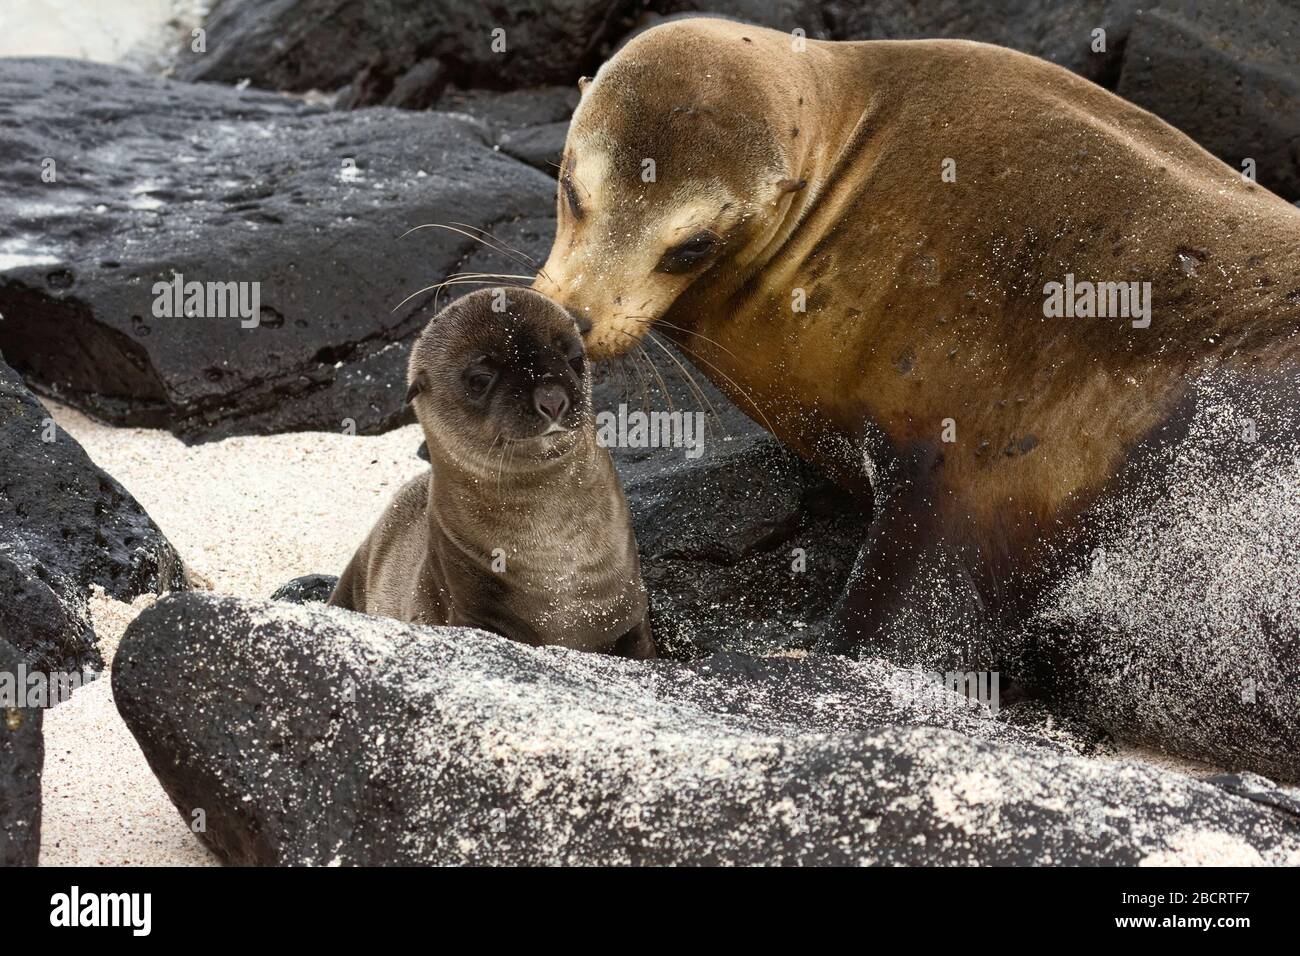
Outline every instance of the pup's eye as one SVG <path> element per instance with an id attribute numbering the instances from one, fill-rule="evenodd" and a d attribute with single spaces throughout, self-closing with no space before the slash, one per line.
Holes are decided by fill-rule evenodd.
<path id="1" fill-rule="evenodd" d="M 720 245 L 717 235 L 707 232 L 700 232 L 668 250 L 664 255 L 657 267 L 658 271 L 669 273 L 680 273 L 699 267 Z"/>
<path id="2" fill-rule="evenodd" d="M 485 396 L 495 382 L 497 377 L 495 371 L 479 366 L 468 369 L 465 374 L 465 385 L 467 393 L 471 399 L 478 400 Z"/>
<path id="3" fill-rule="evenodd" d="M 585 367 L 585 355 L 580 351 L 569 359 L 569 364 L 575 374 L 581 378 Z"/>

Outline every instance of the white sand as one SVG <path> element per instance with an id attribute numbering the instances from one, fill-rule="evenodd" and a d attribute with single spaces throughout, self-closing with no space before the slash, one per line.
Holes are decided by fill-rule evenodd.
<path id="1" fill-rule="evenodd" d="M 294 577 L 315 572 L 338 574 L 398 488 L 429 466 L 415 455 L 423 437 L 416 424 L 374 437 L 315 432 L 237 438 L 189 447 L 165 431 L 115 428 L 93 421 L 77 411 L 46 401 L 57 423 L 81 444 L 96 463 L 125 486 L 161 528 L 191 570 L 220 593 L 263 598 Z"/>
<path id="2" fill-rule="evenodd" d="M 124 485 L 154 519 L 184 559 L 193 576 L 220 592 L 262 599 L 293 577 L 314 572 L 338 574 L 398 487 L 428 466 L 415 455 L 422 437 L 416 425 L 373 438 L 309 432 L 266 437 L 236 438 L 190 448 L 164 431 L 112 428 L 47 400 L 55 421 L 83 445 L 94 461 Z M 47 713 L 41 864 L 188 865 L 216 862 L 185 824 L 154 777 L 132 735 L 118 716 L 106 675 Z M 101 596 L 92 601 L 96 630 L 109 660 L 126 625 L 153 600 L 145 596 L 130 606 Z"/>

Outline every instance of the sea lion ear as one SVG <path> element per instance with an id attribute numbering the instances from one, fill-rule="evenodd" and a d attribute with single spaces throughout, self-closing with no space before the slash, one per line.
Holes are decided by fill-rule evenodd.
<path id="1" fill-rule="evenodd" d="M 410 382 L 405 398 L 405 402 L 409 404 L 420 394 L 427 388 L 427 382 L 423 373 L 418 373 Z"/>
<path id="2" fill-rule="evenodd" d="M 780 193 L 796 192 L 806 187 L 807 183 L 806 179 L 801 179 L 785 178 L 778 181 L 777 188 Z"/>
<path id="3" fill-rule="evenodd" d="M 585 93 L 585 92 L 591 81 L 591 77 L 583 76 L 579 78 L 577 85 L 581 93 Z"/>

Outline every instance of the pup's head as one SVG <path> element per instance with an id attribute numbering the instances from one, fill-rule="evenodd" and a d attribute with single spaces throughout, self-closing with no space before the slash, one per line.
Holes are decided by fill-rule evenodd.
<path id="1" fill-rule="evenodd" d="M 591 421 L 590 378 L 581 339 L 571 316 L 547 298 L 529 289 L 503 288 L 479 290 L 452 303 L 431 320 L 415 344 L 410 357 L 408 401 L 412 402 L 430 443 L 464 467 L 494 469 L 505 455 L 512 461 L 557 457 L 579 445 Z"/>
<path id="2" fill-rule="evenodd" d="M 711 19 L 687 19 L 656 27 L 630 41 L 586 84 L 570 127 L 559 177 L 556 239 L 534 286 L 570 310 L 582 327 L 589 356 L 594 360 L 618 356 L 631 350 L 688 286 L 716 270 L 747 262 L 773 237 L 802 182 L 803 142 L 797 138 L 801 93 L 770 78 L 778 57 L 788 56 L 788 35 Z"/>

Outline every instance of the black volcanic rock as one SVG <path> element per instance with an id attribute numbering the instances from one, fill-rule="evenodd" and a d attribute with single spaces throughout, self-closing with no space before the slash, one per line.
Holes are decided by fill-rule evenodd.
<path id="1" fill-rule="evenodd" d="M 963 0 L 856 2 L 852 0 L 608 0 L 536 0 L 508 3 L 490 10 L 418 0 L 387 0 L 363 5 L 359 0 L 333 0 L 324 6 L 304 0 L 225 0 L 209 19 L 209 52 L 183 55 L 181 76 L 232 83 L 250 77 L 255 85 L 286 90 L 345 88 L 340 106 L 382 105 L 423 108 L 455 98 L 455 85 L 522 91 L 551 82 L 569 86 L 639 30 L 682 15 L 720 16 L 820 39 L 966 39 L 998 44 L 1057 63 L 1155 112 L 1237 169 L 1244 158 L 1256 159 L 1259 181 L 1290 200 L 1300 198 L 1300 120 L 1295 63 L 1300 60 L 1300 13 L 1286 0 L 1260 0 L 1247 15 L 1231 4 L 1184 0 L 1161 0 L 1145 6 L 1134 0 L 994 0 L 976 5 Z M 563 143 L 563 118 L 525 124 L 503 137 L 503 150 L 543 169 Z M 491 30 L 506 29 L 508 54 L 490 53 Z M 1093 31 L 1105 30 L 1104 49 Z"/>
<path id="2" fill-rule="evenodd" d="M 430 227 L 400 238 L 415 225 L 462 222 L 543 255 L 553 232 L 554 180 L 496 151 L 488 127 L 466 116 L 386 110 L 332 112 L 283 96 L 147 78 L 109 67 L 72 61 L 0 59 L 0 344 L 11 364 L 41 388 L 114 423 L 165 427 L 188 439 L 305 428 L 376 432 L 403 420 L 405 344 L 430 316 L 433 292 L 401 299 L 460 270 L 531 274 L 527 261 L 492 251 L 467 235 Z M 237 317 L 155 317 L 155 283 L 172 282 L 176 273 L 186 281 L 260 283 L 260 312 L 256 328 Z M 41 181 L 44 158 L 55 160 L 56 182 Z"/>
<path id="3" fill-rule="evenodd" d="M 503 93 L 481 90 L 450 90 L 438 102 L 440 110 L 465 112 L 484 121 L 494 133 L 494 141 L 501 151 L 554 177 L 561 161 L 570 118 L 579 101 L 580 92 L 575 84 L 513 91 Z"/>
<path id="4" fill-rule="evenodd" d="M 0 638 L 0 866 L 36 866 L 39 857 L 41 813 L 41 780 L 44 756 L 42 729 L 43 713 L 41 709 L 10 706 L 24 701 L 8 698 L 7 686 L 14 688 L 16 694 L 22 694 L 22 686 L 16 683 L 26 658 L 14 647 Z"/>
<path id="5" fill-rule="evenodd" d="M 187 587 L 183 563 L 157 526 L 122 486 L 94 464 L 79 444 L 54 424 L 47 411 L 0 356 L 0 636 L 23 653 L 30 668 L 75 671 L 101 664 L 86 604 L 92 585 L 100 585 L 110 596 L 126 602 L 143 593 Z"/>
<path id="6" fill-rule="evenodd" d="M 316 573 L 295 578 L 279 588 L 270 596 L 270 600 L 299 604 L 327 602 L 337 584 L 338 575 Z"/>
<path id="7" fill-rule="evenodd" d="M 727 648 L 759 653 L 812 646 L 817 625 L 832 611 L 863 541 L 869 512 L 774 438 L 749 434 L 705 446 L 707 455 L 693 461 L 679 452 L 662 451 L 653 459 L 655 467 L 637 472 L 624 465 L 625 485 L 640 549 L 656 644 L 663 655 L 684 660 Z"/>
<path id="8" fill-rule="evenodd" d="M 1300 200 L 1300 10 L 1294 2 L 1255 0 L 1247 12 L 1234 6 L 1175 0 L 1164 0 L 1135 17 L 1116 92 L 1176 126 L 1235 169 L 1243 171 L 1243 160 L 1254 159 L 1256 181 L 1291 201 Z"/>
<path id="9" fill-rule="evenodd" d="M 441 0 L 221 0 L 206 22 L 206 52 L 182 51 L 177 73 L 182 79 L 234 83 L 247 78 L 257 87 L 281 90 L 334 90 L 351 83 L 361 90 L 353 105 L 377 104 L 412 98 L 437 87 L 445 75 L 464 87 L 516 88 L 572 81 L 599 64 L 602 47 L 620 35 L 635 4 L 632 0 L 511 0 L 490 5 Z"/>
<path id="10" fill-rule="evenodd" d="M 641 662 L 551 648 L 532 648 L 474 630 L 416 627 L 328 608 L 245 601 L 190 593 L 165 598 L 130 624 L 115 661 L 112 684 L 118 708 L 184 819 L 202 807 L 208 824 L 202 838 L 226 861 L 242 864 L 1090 864 L 1287 862 L 1300 852 L 1300 819 L 1279 807 L 1151 768 L 1086 761 L 989 717 L 977 704 L 917 683 L 917 676 L 882 664 L 830 658 L 764 659 L 724 653 L 695 663 Z"/>
<path id="11" fill-rule="evenodd" d="M 702 418 L 702 445 L 697 456 L 680 447 L 639 447 L 616 444 L 608 448 L 630 504 L 650 605 L 652 628 L 660 654 L 683 661 L 725 649 L 761 653 L 812 645 L 816 626 L 831 612 L 864 539 L 869 510 L 747 417 L 696 370 L 689 379 L 663 351 L 646 349 L 659 371 L 658 377 L 643 368 L 640 376 L 605 367 L 592 395 L 598 415 L 681 412 Z"/>

